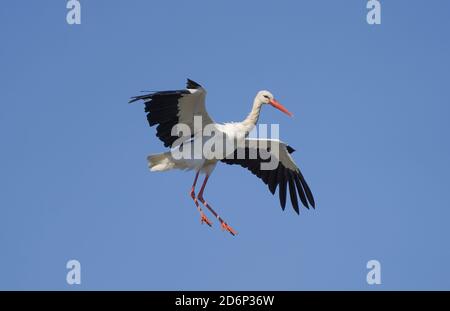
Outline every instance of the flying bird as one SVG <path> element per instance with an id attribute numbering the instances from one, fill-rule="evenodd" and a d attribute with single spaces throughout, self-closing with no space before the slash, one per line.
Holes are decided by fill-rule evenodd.
<path id="1" fill-rule="evenodd" d="M 170 151 L 162 153 L 149 155 L 147 158 L 150 171 L 165 171 L 174 169 L 189 170 L 195 171 L 195 177 L 189 194 L 200 214 L 200 221 L 212 227 L 212 222 L 207 218 L 199 202 L 217 218 L 222 228 L 233 235 L 237 233 L 212 207 L 204 198 L 205 187 L 218 161 L 231 165 L 239 165 L 249 170 L 266 184 L 273 195 L 278 188 L 280 204 L 283 210 L 285 209 L 287 192 L 289 192 L 291 202 L 294 210 L 298 215 L 299 211 L 298 197 L 305 208 L 315 207 L 313 195 L 299 168 L 295 163 L 291 155 L 295 150 L 280 140 L 263 138 L 250 138 L 249 134 L 256 125 L 263 105 L 270 105 L 288 115 L 293 116 L 284 106 L 279 103 L 269 91 L 259 91 L 254 99 L 251 111 L 243 121 L 219 124 L 213 121 L 206 109 L 205 104 L 206 90 L 199 84 L 187 78 L 186 89 L 169 91 L 159 91 L 132 97 L 129 103 L 142 100 L 145 106 L 145 110 L 150 127 L 156 126 L 156 135 Z M 218 155 L 212 151 L 205 151 L 205 145 L 207 141 L 205 132 L 208 125 L 212 132 L 221 134 L 227 142 L 234 142 L 231 149 Z M 195 192 L 196 184 L 201 173 L 206 175 L 197 196 Z M 276 160 L 275 165 L 269 169 L 264 168 L 264 164 L 269 165 L 272 159 Z M 182 151 L 188 151 L 190 156 L 179 157 L 174 155 L 188 154 Z M 196 124 L 197 120 L 201 120 L 201 127 Z"/>

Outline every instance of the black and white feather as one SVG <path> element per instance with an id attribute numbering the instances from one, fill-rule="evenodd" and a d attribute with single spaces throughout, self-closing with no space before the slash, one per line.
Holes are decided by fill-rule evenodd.
<path id="1" fill-rule="evenodd" d="M 147 114 L 147 119 L 151 127 L 157 125 L 156 130 L 156 136 L 163 142 L 165 147 L 172 147 L 175 141 L 181 142 L 192 137 L 197 129 L 194 129 L 194 116 L 202 116 L 202 123 L 203 127 L 214 122 L 206 111 L 205 103 L 206 91 L 201 85 L 189 79 L 187 81 L 187 88 L 183 90 L 161 91 L 133 97 L 128 103 L 132 103 L 139 100 L 143 100 L 145 105 L 145 111 Z M 190 135 L 172 135 L 172 129 L 179 124 L 184 124 L 190 127 Z"/>
<path id="2" fill-rule="evenodd" d="M 300 170 L 290 155 L 295 151 L 293 148 L 278 140 L 264 139 L 246 139 L 245 147 L 236 149 L 232 157 L 220 160 L 229 165 L 236 164 L 246 168 L 263 181 L 267 186 L 273 195 L 278 187 L 280 203 L 284 211 L 286 204 L 287 189 L 289 189 L 290 198 L 294 211 L 299 214 L 299 206 L 297 196 L 297 192 L 303 205 L 309 209 L 309 204 L 315 209 L 315 204 L 313 195 Z M 262 164 L 271 162 L 269 161 L 274 160 L 279 163 L 276 168 L 269 170 L 262 169 Z"/>

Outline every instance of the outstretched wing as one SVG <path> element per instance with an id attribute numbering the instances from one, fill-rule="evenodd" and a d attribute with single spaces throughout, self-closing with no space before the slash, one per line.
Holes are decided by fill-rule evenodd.
<path id="1" fill-rule="evenodd" d="M 156 125 L 157 132 L 156 136 L 163 142 L 165 147 L 171 147 L 178 138 L 180 143 L 195 134 L 195 132 L 209 124 L 214 122 L 206 111 L 205 104 L 206 90 L 199 84 L 187 78 L 187 84 L 186 89 L 182 90 L 166 91 L 161 91 L 139 96 L 132 97 L 129 104 L 139 100 L 143 100 L 145 105 L 145 112 L 147 112 L 147 119 L 151 127 Z M 190 129 L 190 135 L 183 134 L 178 136 L 172 136 L 172 128 L 178 124 L 186 124 Z M 194 116 L 202 116 L 202 127 L 194 128 Z"/>
<path id="2" fill-rule="evenodd" d="M 292 158 L 290 154 L 296 151 L 279 140 L 261 139 L 246 139 L 245 146 L 236 149 L 232 158 L 231 157 L 221 160 L 227 164 L 237 164 L 249 170 L 263 181 L 268 187 L 271 193 L 275 194 L 276 188 L 279 187 L 279 197 L 281 206 L 284 211 L 286 203 L 287 187 L 289 188 L 289 192 L 292 205 L 296 213 L 299 213 L 299 206 L 296 192 L 298 194 L 303 205 L 309 209 L 309 204 L 315 209 L 315 202 L 311 191 L 300 170 Z M 268 170 L 262 166 L 263 162 L 267 164 L 275 160 L 276 167 Z"/>

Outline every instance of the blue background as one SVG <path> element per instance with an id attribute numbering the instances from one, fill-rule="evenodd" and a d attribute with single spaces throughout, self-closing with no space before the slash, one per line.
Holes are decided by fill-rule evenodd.
<path id="1" fill-rule="evenodd" d="M 66 24 L 66 1 L 9 1 L 0 4 L 0 289 L 114 289 L 187 290 L 249 289 L 268 290 L 326 289 L 450 289 L 449 219 L 450 215 L 449 185 L 450 7 L 449 1 L 382 1 L 382 25 L 372 27 L 366 23 L 366 1 L 105 1 L 82 1 L 82 25 Z M 236 238 L 220 230 L 217 221 L 212 229 L 199 223 L 199 216 L 188 194 L 193 178 L 193 172 L 149 173 L 145 156 L 165 150 L 146 120 L 141 104 L 127 105 L 128 98 L 142 90 L 182 89 L 188 76 L 204 85 L 208 90 L 207 107 L 216 122 L 243 120 L 258 89 L 269 89 L 296 116 L 292 118 L 265 106 L 260 123 L 280 123 L 281 138 L 298 150 L 293 154 L 316 196 L 317 209 L 295 214 L 290 207 L 282 212 L 278 201 L 260 180 L 238 166 L 218 165 L 207 188 L 205 196 L 239 234 Z M 66 261 L 77 258 L 82 264 L 82 285 L 69 286 L 66 282 Z M 382 286 L 369 286 L 366 282 L 366 263 L 373 258 L 381 262 Z"/>

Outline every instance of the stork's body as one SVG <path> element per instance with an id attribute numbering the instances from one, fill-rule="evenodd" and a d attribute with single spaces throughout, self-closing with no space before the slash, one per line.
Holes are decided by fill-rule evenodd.
<path id="1" fill-rule="evenodd" d="M 255 97 L 251 111 L 242 122 L 236 122 L 220 124 L 213 121 L 207 112 L 205 106 L 206 90 L 197 83 L 188 79 L 186 90 L 156 92 L 146 95 L 133 97 L 130 101 L 144 100 L 147 116 L 150 126 L 157 125 L 157 135 L 163 142 L 166 147 L 170 147 L 170 151 L 160 154 L 156 154 L 148 156 L 149 167 L 151 171 L 164 171 L 174 169 L 195 170 L 195 177 L 190 194 L 201 216 L 201 222 L 211 226 L 212 222 L 205 215 L 200 205 L 199 201 L 220 221 L 222 228 L 235 235 L 236 233 L 212 208 L 203 197 L 206 184 L 211 174 L 218 162 L 223 162 L 227 164 L 238 164 L 248 169 L 266 183 L 273 195 L 278 185 L 281 206 L 285 210 L 287 185 L 289 185 L 290 198 L 295 212 L 299 212 L 297 196 L 297 191 L 304 206 L 309 208 L 309 204 L 314 207 L 315 203 L 311 192 L 299 169 L 289 154 L 295 150 L 278 140 L 262 139 L 249 139 L 248 135 L 256 125 L 263 105 L 269 104 L 289 115 L 292 114 L 274 99 L 271 93 L 267 91 L 260 91 Z M 222 153 L 205 148 L 207 143 L 211 145 L 212 135 L 216 137 L 223 137 L 224 141 Z M 270 169 L 263 169 L 264 164 L 268 162 L 267 157 L 261 156 L 265 152 L 269 152 L 271 157 L 276 157 L 277 166 Z M 205 173 L 205 179 L 196 197 L 195 190 L 200 173 Z M 247 155 L 242 158 L 237 155 Z M 247 156 L 254 153 L 254 157 Z"/>

